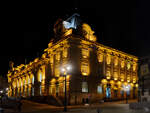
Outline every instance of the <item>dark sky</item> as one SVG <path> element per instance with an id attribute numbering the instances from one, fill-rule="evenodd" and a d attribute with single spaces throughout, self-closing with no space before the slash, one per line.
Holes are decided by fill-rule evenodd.
<path id="1" fill-rule="evenodd" d="M 15 65 L 18 65 L 25 62 L 25 58 L 27 59 L 27 63 L 32 60 L 40 54 L 47 47 L 48 43 L 53 35 L 53 26 L 55 22 L 58 18 L 66 19 L 74 13 L 79 13 L 81 20 L 89 24 L 95 32 L 98 39 L 98 42 L 103 44 L 120 50 L 140 57 L 149 54 L 150 50 L 150 44 L 149 46 L 150 38 L 150 6 L 149 8 L 150 3 L 149 0 L 139 0 L 119 1 L 111 0 L 113 1 L 100 0 L 96 0 L 88 1 L 78 0 L 66 1 L 62 0 L 62 2 L 58 1 L 54 1 L 53 3 L 29 2 L 16 2 L 12 2 L 2 3 L 1 12 L 1 18 L 0 25 L 1 29 L 0 42 L 1 42 L 0 47 L 1 51 L 0 58 L 1 66 L 0 75 L 6 76 L 9 66 L 9 62 L 10 60 L 14 61 Z"/>

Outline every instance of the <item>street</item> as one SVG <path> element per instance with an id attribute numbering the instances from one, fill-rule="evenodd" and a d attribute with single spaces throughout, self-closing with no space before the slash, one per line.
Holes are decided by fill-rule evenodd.
<path id="1" fill-rule="evenodd" d="M 113 113 L 111 112 L 116 113 L 150 113 L 150 112 L 146 112 L 143 110 L 131 110 L 129 109 L 129 105 L 124 102 L 109 102 L 101 104 L 96 104 L 88 106 L 68 106 L 68 110 L 67 113 Z M 58 107 L 45 104 L 41 104 L 37 103 L 24 100 L 23 103 L 22 109 L 22 113 L 66 113 L 64 112 L 63 111 L 63 107 Z M 5 109 L 4 113 L 17 113 L 17 111 L 10 109 Z"/>

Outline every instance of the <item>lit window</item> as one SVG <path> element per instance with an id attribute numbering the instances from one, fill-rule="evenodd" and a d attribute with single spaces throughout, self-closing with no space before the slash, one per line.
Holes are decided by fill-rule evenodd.
<path id="1" fill-rule="evenodd" d="M 120 79 L 121 77 L 121 81 L 124 81 L 124 74 L 121 74 Z"/>
<path id="2" fill-rule="evenodd" d="M 87 49 L 82 49 L 82 54 L 83 58 L 88 58 L 89 56 L 89 50 Z"/>
<path id="3" fill-rule="evenodd" d="M 123 61 L 121 61 L 121 68 L 124 68 L 125 62 Z"/>
<path id="4" fill-rule="evenodd" d="M 117 80 L 118 78 L 118 73 L 116 72 L 114 72 L 114 80 Z"/>
<path id="5" fill-rule="evenodd" d="M 118 64 L 118 57 L 115 57 L 114 61 L 114 65 L 117 66 Z"/>
<path id="6" fill-rule="evenodd" d="M 53 64 L 53 56 L 50 56 L 50 63 Z"/>
<path id="7" fill-rule="evenodd" d="M 106 76 L 107 79 L 110 79 L 111 75 L 110 71 L 107 71 Z"/>
<path id="8" fill-rule="evenodd" d="M 82 75 L 86 75 L 85 76 L 89 75 L 89 64 L 88 63 L 84 63 L 84 61 L 81 65 L 81 71 Z"/>
<path id="9" fill-rule="evenodd" d="M 97 92 L 101 94 L 102 92 L 102 86 L 100 84 L 97 88 Z"/>
<path id="10" fill-rule="evenodd" d="M 82 92 L 86 92 L 87 94 L 88 90 L 88 86 L 87 82 L 82 82 Z"/>
<path id="11" fill-rule="evenodd" d="M 34 75 L 32 78 L 32 84 L 34 84 Z"/>
<path id="12" fill-rule="evenodd" d="M 66 58 L 68 54 L 68 49 L 66 48 L 64 48 L 63 53 L 63 57 L 65 57 Z"/>
<path id="13" fill-rule="evenodd" d="M 111 62 L 111 56 L 109 55 L 107 55 L 106 60 L 107 64 L 110 64 Z"/>
<path id="14" fill-rule="evenodd" d="M 130 75 L 128 75 L 127 78 L 127 82 L 130 82 Z"/>
<path id="15" fill-rule="evenodd" d="M 56 66 L 55 69 L 55 76 L 58 77 L 60 76 L 60 71 L 59 66 Z"/>
<path id="16" fill-rule="evenodd" d="M 39 72 L 38 81 L 41 82 L 42 82 L 42 72 Z"/>
<path id="17" fill-rule="evenodd" d="M 127 69 L 130 69 L 131 65 L 128 61 L 127 65 Z"/>
<path id="18" fill-rule="evenodd" d="M 133 76 L 133 83 L 136 83 L 136 78 L 137 77 Z"/>
<path id="19" fill-rule="evenodd" d="M 133 71 L 137 70 L 136 69 L 137 64 L 135 63 L 133 63 Z"/>
<path id="20" fill-rule="evenodd" d="M 60 58 L 60 52 L 57 52 L 55 56 L 56 60 L 58 60 L 59 62 Z"/>

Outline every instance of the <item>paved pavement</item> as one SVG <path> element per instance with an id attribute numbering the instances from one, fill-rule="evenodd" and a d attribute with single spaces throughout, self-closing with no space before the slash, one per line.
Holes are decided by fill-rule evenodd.
<path id="1" fill-rule="evenodd" d="M 68 110 L 67 113 L 98 113 L 98 111 L 99 109 L 99 113 L 150 113 L 150 111 L 148 112 L 143 111 L 145 110 L 130 110 L 129 108 L 129 104 L 125 104 L 125 102 L 121 101 L 119 102 L 109 102 L 101 104 L 96 104 L 88 106 L 68 106 Z M 23 101 L 22 112 L 23 113 L 65 113 L 67 112 L 63 112 L 63 107 L 58 107 L 45 104 L 41 104 L 33 102 L 27 101 Z M 5 112 L 3 113 L 17 113 L 17 111 L 15 110 L 9 109 L 5 109 Z"/>

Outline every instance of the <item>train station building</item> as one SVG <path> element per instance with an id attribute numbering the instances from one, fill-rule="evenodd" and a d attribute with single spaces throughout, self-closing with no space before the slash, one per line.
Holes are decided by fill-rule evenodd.
<path id="1" fill-rule="evenodd" d="M 83 22 L 78 21 L 78 14 L 75 14 L 66 20 L 59 19 L 54 26 L 54 38 L 52 38 L 48 44 L 48 48 L 44 49 L 42 56 L 35 59 L 27 64 L 21 64 L 15 67 L 14 68 L 13 62 L 10 62 L 10 69 L 7 74 L 9 85 L 9 96 L 18 97 L 22 96 L 26 98 L 40 96 L 52 96 L 60 100 L 60 101 L 64 99 L 64 94 L 65 90 L 64 86 L 64 75 L 67 79 L 67 95 L 68 103 L 73 104 L 80 104 L 86 101 L 94 102 L 98 102 L 102 99 L 109 100 L 121 100 L 127 97 L 131 99 L 137 98 L 138 86 L 138 78 L 137 74 L 138 66 L 138 58 L 135 56 L 129 54 L 110 47 L 104 45 L 97 42 L 97 38 L 94 34 L 94 32 L 91 27 L 87 24 Z M 65 67 L 71 68 L 65 72 L 62 69 Z"/>

